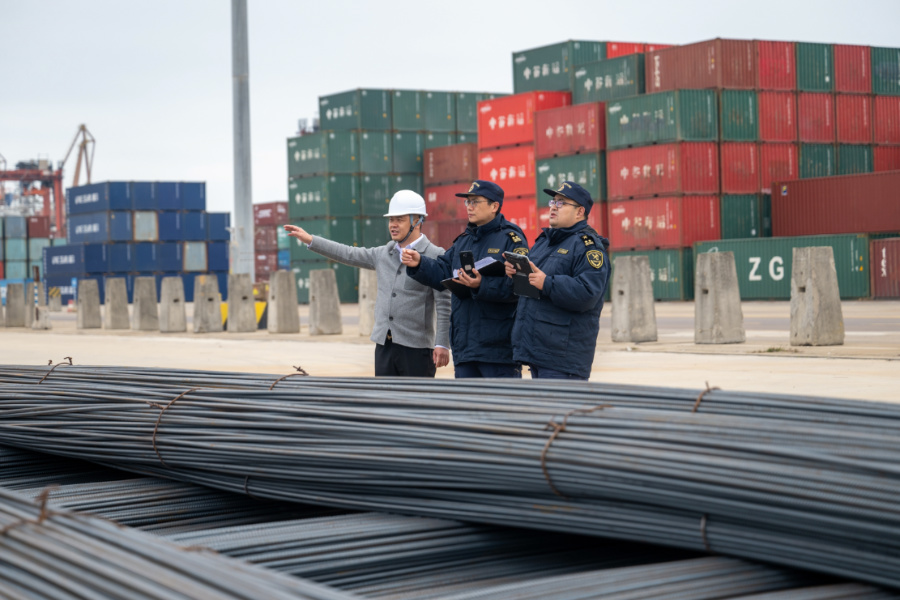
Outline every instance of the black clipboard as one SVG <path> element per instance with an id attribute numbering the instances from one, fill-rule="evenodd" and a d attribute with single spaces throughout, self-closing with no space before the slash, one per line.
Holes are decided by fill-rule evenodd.
<path id="1" fill-rule="evenodd" d="M 504 252 L 503 255 L 506 260 L 515 267 L 516 272 L 513 276 L 513 290 L 514 294 L 531 298 L 539 299 L 542 292 L 532 285 L 531 285 L 528 279 L 528 275 L 533 272 L 528 258 L 529 257 L 511 252 Z"/>

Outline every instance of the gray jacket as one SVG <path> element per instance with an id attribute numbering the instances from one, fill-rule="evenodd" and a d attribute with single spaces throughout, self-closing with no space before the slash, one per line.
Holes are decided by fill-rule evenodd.
<path id="1" fill-rule="evenodd" d="M 376 271 L 378 291 L 375 308 L 375 320 L 371 340 L 382 345 L 389 329 L 394 343 L 413 348 L 433 348 L 437 345 L 449 348 L 450 290 L 438 291 L 415 281 L 406 275 L 406 266 L 400 263 L 396 242 L 392 241 L 383 246 L 370 248 L 352 247 L 313 235 L 309 249 L 323 256 L 348 265 Z M 423 235 L 414 248 L 423 255 L 434 258 L 444 254 L 444 249 L 432 243 Z"/>

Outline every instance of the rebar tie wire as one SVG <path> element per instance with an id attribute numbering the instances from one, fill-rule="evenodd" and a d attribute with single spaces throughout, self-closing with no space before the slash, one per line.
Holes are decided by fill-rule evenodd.
<path id="1" fill-rule="evenodd" d="M 560 492 L 553 483 L 546 465 L 546 459 L 547 453 L 551 445 L 560 433 L 566 430 L 568 418 L 573 414 L 580 413 L 586 414 L 606 408 L 612 408 L 612 406 L 604 404 L 587 409 L 574 409 L 565 414 L 562 423 L 557 423 L 551 418 L 550 422 L 545 426 L 544 430 L 553 429 L 553 432 L 547 441 L 541 453 L 541 465 L 543 473 L 552 491 L 560 497 L 568 499 L 568 497 Z"/>
<path id="2" fill-rule="evenodd" d="M 276 384 L 283 380 L 293 376 L 309 376 L 309 373 L 302 368 L 302 366 L 294 366 L 294 368 L 297 372 L 286 375 L 274 381 L 270 386 L 269 391 L 273 390 Z"/>
<path id="3" fill-rule="evenodd" d="M 64 357 L 63 361 L 64 360 L 68 360 L 70 362 L 66 363 L 61 362 L 54 365 L 51 358 L 48 362 L 48 366 L 53 365 L 51 369 L 42 377 L 40 381 L 38 381 L 36 385 L 38 385 L 44 381 L 57 367 L 64 364 L 73 365 L 72 357 Z"/>
<path id="4" fill-rule="evenodd" d="M 178 400 L 187 394 L 201 389 L 203 388 L 192 388 L 181 393 L 170 401 L 161 409 L 154 427 L 152 439 L 152 446 L 161 463 L 165 466 L 171 468 L 163 459 L 157 447 L 156 438 L 163 413 Z M 159 408 L 159 404 L 151 403 L 155 407 Z"/>
<path id="5" fill-rule="evenodd" d="M 37 519 L 22 519 L 9 524 L 0 529 L 0 536 L 4 536 L 11 530 L 24 525 L 29 524 L 41 525 L 46 519 L 52 516 L 55 512 L 48 510 L 47 503 L 49 499 L 50 493 L 59 487 L 58 485 L 51 485 L 44 488 L 40 493 L 36 499 L 36 503 L 40 502 L 40 512 Z"/>
<path id="6" fill-rule="evenodd" d="M 706 381 L 706 389 L 701 392 L 698 396 L 696 401 L 694 404 L 691 412 L 696 413 L 703 399 L 706 394 L 715 390 L 720 390 L 721 388 L 717 386 L 710 387 L 708 381 Z"/>

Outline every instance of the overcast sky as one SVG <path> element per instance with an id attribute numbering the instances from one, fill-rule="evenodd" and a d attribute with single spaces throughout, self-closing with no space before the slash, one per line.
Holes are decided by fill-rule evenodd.
<path id="1" fill-rule="evenodd" d="M 688 0 L 420 1 L 357 1 L 249 0 L 249 32 L 253 199 L 255 203 L 286 199 L 286 138 L 295 133 L 298 119 L 317 116 L 317 97 L 358 87 L 512 92 L 511 52 L 571 39 L 684 43 L 719 37 L 811 41 L 900 47 L 900 0 Z M 40 157 L 61 161 L 80 123 L 85 123 L 96 139 L 93 180 L 206 180 L 209 211 L 231 211 L 233 204 L 232 90 L 230 0 L 0 0 L 0 152 L 10 163 Z M 66 186 L 71 184 L 75 161 L 72 157 L 66 171 Z"/>

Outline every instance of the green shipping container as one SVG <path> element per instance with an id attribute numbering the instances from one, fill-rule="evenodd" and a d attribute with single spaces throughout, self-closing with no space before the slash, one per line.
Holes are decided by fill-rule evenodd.
<path id="1" fill-rule="evenodd" d="M 376 247 L 384 245 L 391 241 L 388 225 L 388 219 L 382 216 L 372 217 L 362 217 L 359 224 L 360 238 L 360 246 L 365 247 Z"/>
<path id="2" fill-rule="evenodd" d="M 425 119 L 425 130 L 431 132 L 453 132 L 457 130 L 456 103 L 456 94 L 452 92 L 443 92 L 429 91 L 425 93 L 424 107 Z"/>
<path id="3" fill-rule="evenodd" d="M 461 144 L 466 143 L 470 143 L 477 144 L 478 137 L 477 133 L 463 132 L 456 132 L 456 143 Z"/>
<path id="4" fill-rule="evenodd" d="M 391 116 L 391 91 L 382 89 L 359 89 L 327 96 L 319 97 L 320 126 L 322 130 L 388 130 L 392 129 Z"/>
<path id="5" fill-rule="evenodd" d="M 391 171 L 400 173 L 415 172 L 419 172 L 423 171 L 423 157 L 425 146 L 425 135 L 421 133 L 401 132 L 397 132 L 393 134 L 393 167 Z"/>
<path id="6" fill-rule="evenodd" d="M 28 258 L 32 261 L 41 261 L 43 257 L 43 248 L 50 247 L 52 241 L 48 238 L 28 238 Z"/>
<path id="7" fill-rule="evenodd" d="M 399 190 L 411 190 L 421 195 L 424 193 L 423 178 L 422 173 L 399 173 L 391 175 L 390 181 L 391 189 L 391 195 Z"/>
<path id="8" fill-rule="evenodd" d="M 757 93 L 751 90 L 721 90 L 720 97 L 721 139 L 725 141 L 755 141 L 759 140 Z"/>
<path id="9" fill-rule="evenodd" d="M 291 238 L 284 229 L 283 227 L 279 227 L 276 231 L 277 237 L 277 248 L 280 250 L 289 250 L 292 246 L 291 242 Z"/>
<path id="10" fill-rule="evenodd" d="M 625 56 L 604 60 L 583 65 L 576 68 L 574 74 L 573 104 L 599 102 L 604 102 L 645 94 L 644 54 L 632 54 Z"/>
<path id="11" fill-rule="evenodd" d="M 455 94 L 457 131 L 470 133 L 474 134 L 477 133 L 477 103 L 484 100 L 488 100 L 504 96 L 506 94 L 492 93 L 483 93 L 459 92 Z"/>
<path id="12" fill-rule="evenodd" d="M 297 291 L 298 302 L 302 304 L 309 304 L 309 275 L 311 270 L 331 269 L 335 272 L 340 303 L 358 303 L 358 268 L 328 260 L 310 260 L 308 261 L 292 261 L 291 266 Z"/>
<path id="13" fill-rule="evenodd" d="M 869 297 L 869 236 L 862 234 L 850 234 L 775 238 L 766 238 L 699 242 L 694 245 L 695 255 L 706 252 L 734 252 L 741 300 L 759 300 L 764 299 L 789 300 L 791 291 L 791 271 L 793 247 L 832 246 L 840 294 L 843 299 Z"/>
<path id="14" fill-rule="evenodd" d="M 797 43 L 795 51 L 796 59 L 797 87 L 799 91 L 820 92 L 832 92 L 834 88 L 834 62 L 833 45 L 829 44 L 809 43 Z"/>
<path id="15" fill-rule="evenodd" d="M 900 48 L 891 48 L 871 47 L 871 55 L 872 93 L 876 95 L 900 95 Z"/>
<path id="16" fill-rule="evenodd" d="M 426 129 L 425 124 L 425 92 L 420 91 L 400 90 L 394 90 L 392 100 L 392 129 L 403 131 L 421 131 Z"/>
<path id="17" fill-rule="evenodd" d="M 837 163 L 838 175 L 845 175 L 866 173 L 870 173 L 874 171 L 873 160 L 873 147 L 868 145 L 839 145 L 837 152 Z"/>
<path id="18" fill-rule="evenodd" d="M 365 174 L 360 176 L 361 186 L 361 216 L 365 217 L 370 216 L 375 216 L 380 217 L 387 212 L 389 201 L 393 193 L 391 177 L 388 175 Z"/>
<path id="19" fill-rule="evenodd" d="M 546 198 L 543 189 L 556 189 L 562 181 L 573 181 L 586 189 L 595 201 L 606 199 L 606 167 L 605 154 L 601 153 L 582 154 L 537 160 L 536 165 L 536 178 L 537 182 L 536 193 L 536 198 Z"/>
<path id="20" fill-rule="evenodd" d="M 289 215 L 290 219 L 345 217 L 356 217 L 360 215 L 361 205 L 360 186 L 359 177 L 355 175 L 330 175 L 324 176 L 310 177 L 290 180 L 288 189 Z"/>
<path id="21" fill-rule="evenodd" d="M 835 146 L 827 144 L 800 144 L 799 156 L 800 168 L 799 170 L 800 178 L 811 178 L 833 176 L 837 174 L 837 169 L 835 151 Z"/>
<path id="22" fill-rule="evenodd" d="M 299 226 L 312 235 L 322 237 L 349 246 L 359 246 L 359 219 L 350 217 L 340 217 L 342 218 L 292 220 L 294 224 Z M 310 250 L 303 244 L 295 244 L 290 247 L 291 261 L 304 260 L 317 260 L 320 256 Z"/>
<path id="23" fill-rule="evenodd" d="M 514 93 L 519 93 L 538 90 L 551 91 L 571 91 L 574 84 L 574 72 L 576 67 L 601 60 L 606 59 L 606 43 L 597 41 L 571 41 L 531 49 L 513 53 L 512 58 Z"/>
<path id="24" fill-rule="evenodd" d="M 645 256 L 649 257 L 653 292 L 655 300 L 692 300 L 694 295 L 692 248 L 687 248 L 674 249 L 651 250 L 641 251 L 618 251 L 611 253 L 610 258 L 614 271 L 616 258 L 622 256 Z M 614 281 L 611 276 L 610 284 Z"/>
<path id="25" fill-rule="evenodd" d="M 452 145 L 457 143 L 457 136 L 455 132 L 425 132 L 424 148 L 428 149 L 445 146 Z"/>
<path id="26" fill-rule="evenodd" d="M 359 172 L 359 140 L 356 132 L 322 132 L 287 139 L 288 173 L 290 178 L 329 173 L 347 174 Z"/>
<path id="27" fill-rule="evenodd" d="M 383 131 L 364 131 L 359 133 L 361 173 L 388 173 L 392 171 L 392 137 L 391 132 Z"/>
<path id="28" fill-rule="evenodd" d="M 680 141 L 718 141 L 718 113 L 716 92 L 712 90 L 678 90 L 634 97 L 607 103 L 607 149 Z"/>
<path id="29" fill-rule="evenodd" d="M 771 206 L 764 201 L 763 196 L 755 195 L 723 195 L 720 202 L 721 235 L 722 239 L 738 239 L 745 238 L 766 237 L 771 235 L 771 218 L 770 213 L 766 211 L 766 206 Z"/>
<path id="30" fill-rule="evenodd" d="M 52 241 L 52 246 L 54 247 L 67 245 L 67 240 L 64 236 L 63 238 L 53 238 Z"/>

